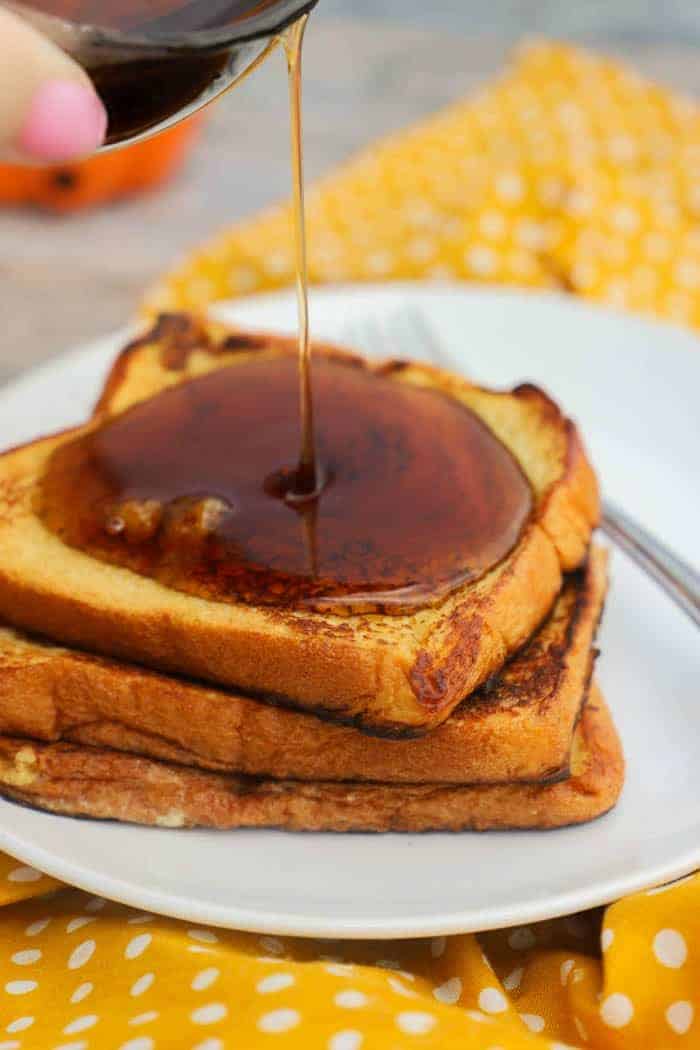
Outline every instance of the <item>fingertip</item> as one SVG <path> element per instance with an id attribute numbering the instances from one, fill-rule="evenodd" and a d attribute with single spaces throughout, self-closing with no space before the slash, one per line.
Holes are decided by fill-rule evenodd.
<path id="1" fill-rule="evenodd" d="M 34 93 L 17 140 L 17 149 L 24 155 L 33 160 L 47 163 L 62 162 L 95 152 L 104 143 L 107 127 L 107 115 L 103 104 L 90 84 L 76 79 L 52 79 L 42 83 Z"/>

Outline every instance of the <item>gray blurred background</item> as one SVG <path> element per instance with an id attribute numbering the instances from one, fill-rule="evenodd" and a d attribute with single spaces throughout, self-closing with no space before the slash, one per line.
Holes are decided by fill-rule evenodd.
<path id="1" fill-rule="evenodd" d="M 444 29 L 466 33 L 473 32 L 476 23 L 479 30 L 517 38 L 524 32 L 586 37 L 589 41 L 614 39 L 618 34 L 623 40 L 666 37 L 670 39 L 700 39 L 700 6 L 692 0 L 667 0 L 663 4 L 649 0 L 558 0 L 445 0 L 436 4 L 420 0 L 324 0 L 325 14 L 407 22 L 432 29 Z"/>
<path id="2" fill-rule="evenodd" d="M 327 170 L 373 138 L 406 124 L 461 96 L 500 69 L 515 41 L 533 35 L 567 38 L 625 56 L 645 72 L 700 96 L 700 4 L 695 0 L 584 0 L 578 3 L 527 0 L 321 0 L 308 30 L 304 82 L 307 167 L 309 178 Z M 275 56 L 257 73 L 211 110 L 203 138 L 184 170 L 168 187 L 156 194 L 77 217 L 59 219 L 28 212 L 0 211 L 0 382 L 36 362 L 122 324 L 132 315 L 143 289 L 176 258 L 220 228 L 287 194 L 289 177 L 286 87 L 281 56 Z"/>

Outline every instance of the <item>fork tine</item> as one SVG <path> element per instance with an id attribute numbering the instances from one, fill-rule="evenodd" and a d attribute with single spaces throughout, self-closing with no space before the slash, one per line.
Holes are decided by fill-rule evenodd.
<path id="1" fill-rule="evenodd" d="M 450 369 L 454 369 L 454 364 L 451 357 L 437 337 L 422 312 L 415 308 L 411 308 L 403 314 L 403 319 L 407 328 L 411 332 L 414 343 L 419 343 L 423 349 L 427 359 L 434 364 Z"/>
<path id="2" fill-rule="evenodd" d="M 363 351 L 371 356 L 380 359 L 387 355 L 386 342 L 384 335 L 384 327 L 378 319 L 373 317 L 365 317 L 360 320 L 354 319 L 346 325 L 344 332 L 351 347 Z"/>
<path id="3" fill-rule="evenodd" d="M 350 319 L 343 325 L 342 338 L 350 347 L 362 350 L 375 358 L 408 358 L 417 357 L 446 368 L 455 368 L 449 354 L 442 345 L 422 313 L 414 307 L 396 310 L 382 319 L 376 315 Z"/>
<path id="4" fill-rule="evenodd" d="M 374 318 L 374 344 L 377 356 L 383 358 L 395 359 L 407 357 L 399 334 L 397 335 L 396 326 L 392 324 L 392 319 L 395 315 L 390 314 L 383 318 Z"/>

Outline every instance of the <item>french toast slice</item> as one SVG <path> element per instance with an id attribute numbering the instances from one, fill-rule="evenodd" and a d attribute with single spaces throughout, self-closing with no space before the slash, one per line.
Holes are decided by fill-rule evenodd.
<path id="1" fill-rule="evenodd" d="M 594 546 L 585 568 L 568 576 L 549 619 L 496 676 L 455 709 L 443 724 L 422 738 L 408 741 L 380 740 L 306 714 L 40 641 L 6 628 L 0 629 L 0 735 L 103 747 L 216 771 L 299 780 L 379 781 L 389 783 L 496 783 L 556 779 L 568 774 L 573 733 L 587 693 L 593 662 L 592 646 L 606 591 L 607 551 Z"/>
<path id="2" fill-rule="evenodd" d="M 407 615 L 372 613 L 351 616 L 205 600 L 185 594 L 124 568 L 101 561 L 66 545 L 38 516 L 34 502 L 49 459 L 56 448 L 157 392 L 217 368 L 234 367 L 254 355 L 296 355 L 295 340 L 232 330 L 219 324 L 178 316 L 163 318 L 118 358 L 92 421 L 82 428 L 34 442 L 0 456 L 0 616 L 12 624 L 79 647 L 242 690 L 262 699 L 310 710 L 381 735 L 419 735 L 442 723 L 454 708 L 520 648 L 549 613 L 562 584 L 562 573 L 582 565 L 599 512 L 598 485 L 575 427 L 546 395 L 530 385 L 495 393 L 427 365 L 405 364 L 391 372 L 393 380 L 441 391 L 469 407 L 511 452 L 533 488 L 533 512 L 516 546 L 506 558 L 474 583 L 466 584 L 438 604 Z M 316 354 L 339 355 L 341 351 L 318 345 Z"/>
<path id="3" fill-rule="evenodd" d="M 69 744 L 39 744 L 19 739 L 0 737 L 0 793 L 12 799 L 53 813 L 125 821 L 163 827 L 205 827 L 223 830 L 274 827 L 297 831 L 329 831 L 414 832 L 434 830 L 549 829 L 591 820 L 611 809 L 620 794 L 624 776 L 624 761 L 618 736 L 609 712 L 598 689 L 594 686 L 574 737 L 571 777 L 554 783 L 483 785 L 403 785 L 314 782 L 245 778 L 200 771 L 114 751 Z"/>

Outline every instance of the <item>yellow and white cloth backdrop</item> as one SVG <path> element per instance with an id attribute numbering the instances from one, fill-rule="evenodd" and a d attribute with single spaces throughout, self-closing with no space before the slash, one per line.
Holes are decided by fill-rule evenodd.
<path id="1" fill-rule="evenodd" d="M 700 106 L 644 80 L 622 65 L 560 45 L 544 44 L 525 48 L 497 83 L 416 127 L 375 145 L 324 180 L 308 194 L 309 263 L 311 280 L 316 283 L 389 279 L 464 279 L 568 290 L 588 298 L 697 325 L 700 319 Z M 277 207 L 221 235 L 175 270 L 152 294 L 149 305 L 154 308 L 200 307 L 214 300 L 279 288 L 292 283 L 294 262 L 289 207 Z"/>
<path id="2" fill-rule="evenodd" d="M 0 1050 L 413 1050 L 563 1050 L 568 1046 L 613 1050 L 700 1047 L 700 875 L 623 900 L 604 910 L 512 930 L 405 942 L 325 942 L 194 928 L 186 923 L 141 914 L 69 889 L 0 854 Z M 376 146 L 321 183 L 309 196 L 310 267 L 313 281 L 464 278 L 566 289 L 589 298 L 696 324 L 700 318 L 700 109 L 614 63 L 561 46 L 544 44 L 525 49 L 498 83 L 420 126 Z M 149 299 L 151 308 L 201 307 L 218 298 L 282 287 L 293 279 L 289 210 L 275 209 L 216 239 L 165 280 Z"/>
<path id="3" fill-rule="evenodd" d="M 58 884 L 9 858 L 1 858 L 0 867 L 0 1046 L 4 1050 L 318 1050 L 563 1050 L 570 1047 L 653 1049 L 700 1046 L 700 875 L 631 897 L 601 911 L 493 933 L 404 941 L 342 942 L 266 936 L 203 928 L 145 914 Z"/>

